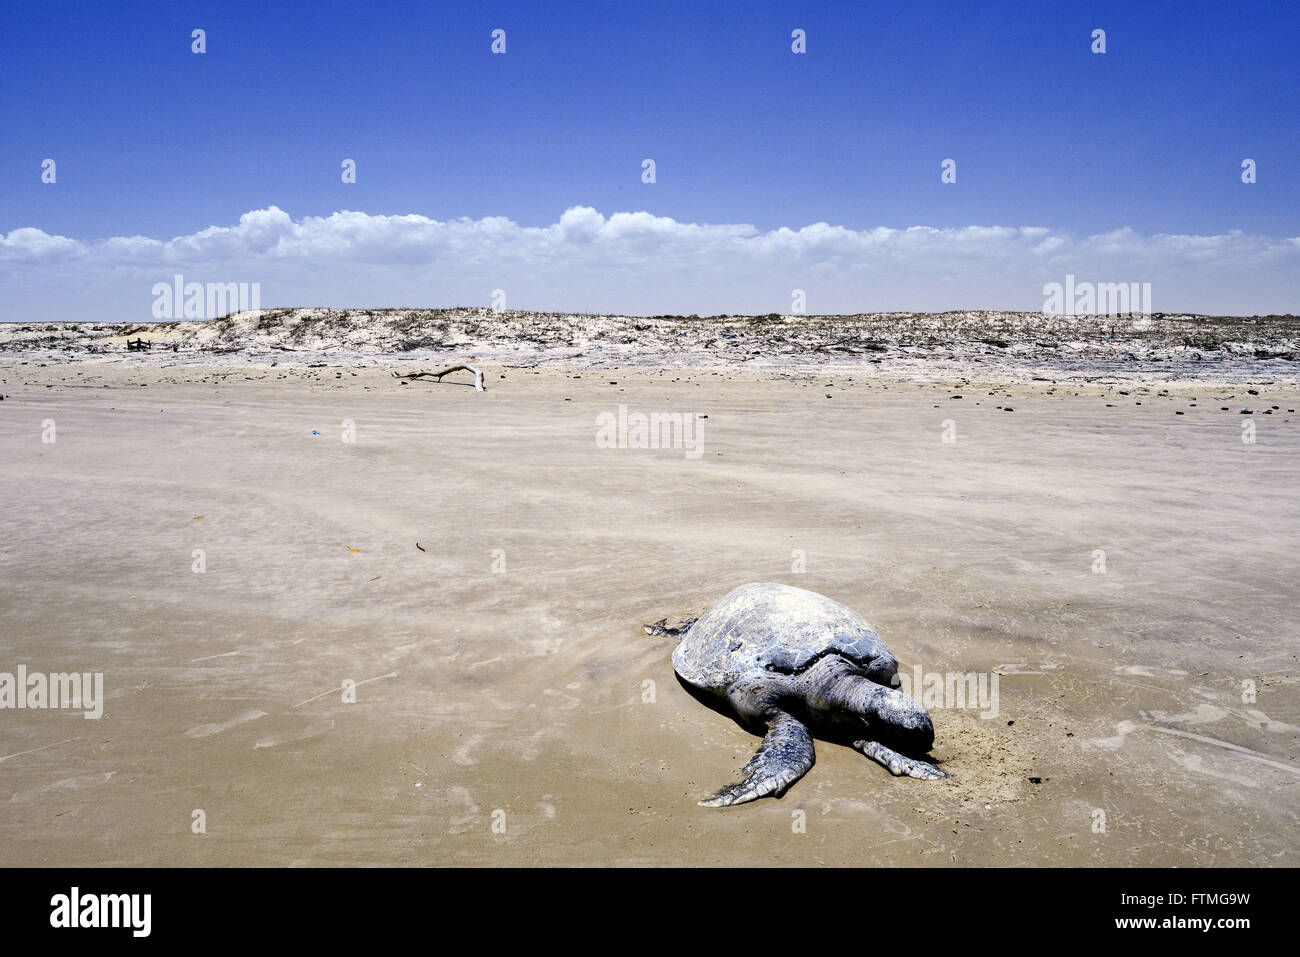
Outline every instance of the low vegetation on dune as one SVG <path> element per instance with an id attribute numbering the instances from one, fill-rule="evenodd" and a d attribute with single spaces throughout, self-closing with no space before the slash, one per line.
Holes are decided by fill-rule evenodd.
<path id="1" fill-rule="evenodd" d="M 347 352 L 378 355 L 420 352 L 608 358 L 694 357 L 702 361 L 734 362 L 863 356 L 868 362 L 893 357 L 964 359 L 986 356 L 1047 362 L 1099 360 L 1140 361 L 1300 360 L 1300 317 L 1289 315 L 1235 317 L 1171 314 L 1105 316 L 986 311 L 809 316 L 803 315 L 628 316 L 528 312 L 479 308 L 423 309 L 364 309 L 284 308 L 237 313 L 213 320 L 117 324 L 84 322 L 0 324 L 0 352 L 49 352 L 53 358 L 126 351 L 128 340 L 145 339 L 156 349 L 188 353 Z"/>

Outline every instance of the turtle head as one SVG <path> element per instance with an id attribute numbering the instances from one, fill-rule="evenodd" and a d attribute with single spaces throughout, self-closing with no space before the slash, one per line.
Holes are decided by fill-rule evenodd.
<path id="1" fill-rule="evenodd" d="M 924 707 L 901 689 L 901 681 L 898 674 L 898 660 L 887 650 L 868 664 L 864 670 L 865 677 L 881 687 L 868 694 L 868 702 L 863 712 L 864 720 L 878 738 L 886 738 L 901 749 L 915 753 L 927 753 L 935 740 L 932 720 Z"/>
<path id="2" fill-rule="evenodd" d="M 914 699 L 897 688 L 873 688 L 860 712 L 875 739 L 912 754 L 923 754 L 929 751 L 933 744 L 935 735 L 933 723 L 926 709 Z"/>

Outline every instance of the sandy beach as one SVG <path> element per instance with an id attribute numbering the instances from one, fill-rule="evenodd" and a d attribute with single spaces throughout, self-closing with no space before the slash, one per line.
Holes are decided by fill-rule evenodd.
<path id="1" fill-rule="evenodd" d="M 0 352 L 0 622 L 0 671 L 103 673 L 103 717 L 38 708 L 0 712 L 0 863 L 7 865 L 998 865 L 1300 865 L 1300 632 L 1294 552 L 1300 525 L 1300 397 L 1295 362 L 1269 355 L 1215 366 L 1216 341 L 1174 366 L 1028 356 L 1024 362 L 913 361 L 890 339 L 821 360 L 733 362 L 659 351 L 562 357 L 573 345 L 354 351 L 316 342 L 308 352 L 185 353 L 173 332 L 149 354 L 123 354 L 119 329 L 99 351 L 32 342 Z M 997 708 L 932 708 L 944 782 L 895 778 L 850 749 L 819 741 L 816 766 L 782 798 L 716 811 L 695 802 L 735 778 L 759 739 L 690 696 L 672 675 L 671 643 L 642 634 L 642 623 L 698 615 L 737 584 L 777 581 L 819 591 L 865 614 L 909 672 L 998 676 Z M 694 448 L 600 447 L 597 422 L 624 413 L 679 413 L 697 425 Z M 390 376 L 456 358 L 479 361 L 488 388 L 476 393 L 465 374 L 408 383 Z"/>

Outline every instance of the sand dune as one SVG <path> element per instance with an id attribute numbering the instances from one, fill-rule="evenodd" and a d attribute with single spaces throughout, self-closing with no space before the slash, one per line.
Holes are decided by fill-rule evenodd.
<path id="1" fill-rule="evenodd" d="M 0 352 L 48 361 L 124 354 L 127 340 L 144 339 L 170 354 L 168 361 L 204 361 L 224 355 L 304 360 L 456 357 L 507 364 L 616 365 L 669 367 L 751 365 L 763 367 L 878 366 L 879 370 L 904 373 L 937 369 L 1017 378 L 1044 369 L 1088 375 L 1113 371 L 1221 378 L 1252 371 L 1287 370 L 1300 356 L 1300 317 L 1221 317 L 1180 315 L 1068 316 L 982 311 L 929 314 L 892 313 L 849 316 L 671 316 L 637 317 L 548 314 L 480 309 L 416 310 L 279 309 L 237 314 L 216 320 L 119 325 L 87 323 L 0 323 Z"/>

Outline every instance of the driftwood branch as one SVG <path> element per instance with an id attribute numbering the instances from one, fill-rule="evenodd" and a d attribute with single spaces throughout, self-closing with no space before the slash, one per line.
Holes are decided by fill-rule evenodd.
<path id="1" fill-rule="evenodd" d="M 475 374 L 475 389 L 480 392 L 485 391 L 483 383 L 483 372 L 476 367 L 467 365 L 455 365 L 437 372 L 425 371 L 403 374 L 393 371 L 391 376 L 401 379 L 431 378 L 441 383 L 442 377 L 450 373 L 458 371 L 467 371 Z"/>

